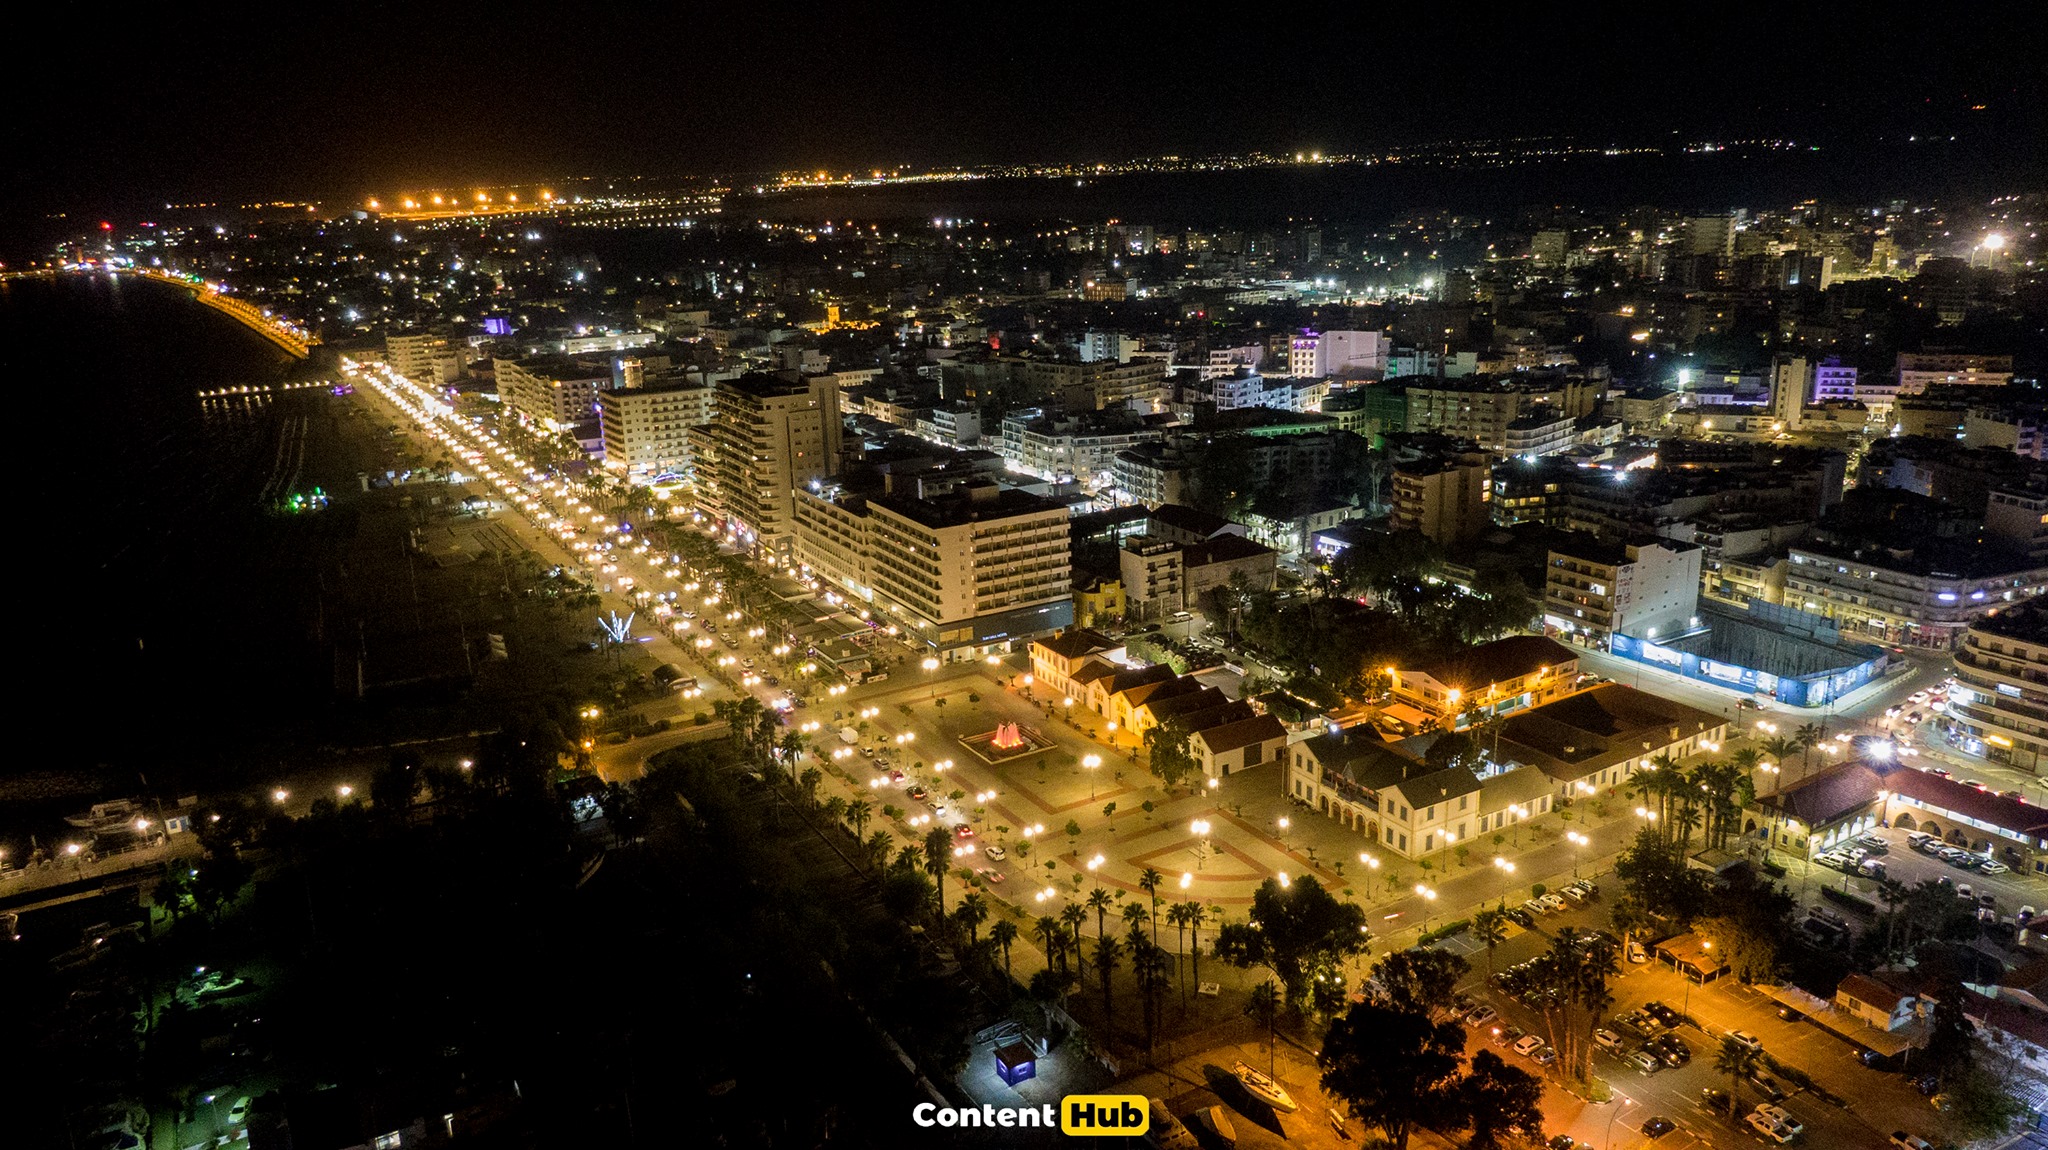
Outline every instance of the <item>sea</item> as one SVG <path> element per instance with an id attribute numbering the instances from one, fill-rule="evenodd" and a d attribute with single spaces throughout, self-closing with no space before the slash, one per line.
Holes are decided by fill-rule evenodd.
<path id="1" fill-rule="evenodd" d="M 204 783 L 208 768 L 274 745 L 300 699 L 322 700 L 317 638 L 308 627 L 309 580 L 315 577 L 304 534 L 275 509 L 275 498 L 290 484 L 305 485 L 305 442 L 329 396 L 316 391 L 202 400 L 200 391 L 278 384 L 306 367 L 253 332 L 174 288 L 127 278 L 67 275 L 0 281 L 0 373 L 19 399 L 13 456 L 25 497 L 9 506 L 15 568 L 15 711 L 22 738 L 0 765 L 0 799 L 57 787 L 94 775 L 96 790 L 157 771 Z"/>

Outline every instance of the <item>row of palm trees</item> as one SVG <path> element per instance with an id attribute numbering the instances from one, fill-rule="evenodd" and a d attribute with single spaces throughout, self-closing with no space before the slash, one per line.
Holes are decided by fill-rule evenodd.
<path id="1" fill-rule="evenodd" d="M 1095 887 L 1084 901 L 1069 904 L 1056 915 L 1041 915 L 1033 926 L 1051 970 L 1067 980 L 1078 979 L 1086 966 L 1092 966 L 1102 989 L 1106 1031 L 1114 1027 L 1113 977 L 1127 955 L 1140 993 L 1147 1051 L 1152 1048 L 1161 1016 L 1162 999 L 1174 980 L 1182 954 L 1191 958 L 1191 976 L 1180 985 L 1185 1000 L 1189 982 L 1199 983 L 1200 931 L 1210 920 L 1211 910 L 1195 900 L 1162 906 L 1158 891 L 1164 877 L 1148 867 L 1139 881 L 1151 904 L 1128 902 L 1118 912 L 1126 930 L 1122 941 L 1108 929 L 1107 920 L 1116 900 L 1107 889 Z M 1159 924 L 1162 919 L 1177 930 L 1177 946 L 1171 954 L 1158 943 Z M 1082 930 L 1091 909 L 1097 919 L 1097 934 L 1091 948 Z M 1192 935 L 1194 948 L 1187 947 Z"/>
<path id="2" fill-rule="evenodd" d="M 1551 1045 L 1558 1051 L 1562 1066 L 1582 1081 L 1589 1076 L 1592 1036 L 1613 1001 L 1608 981 L 1619 971 L 1618 946 L 1607 938 L 1569 926 L 1559 928 L 1549 949 L 1531 962 L 1510 970 L 1502 979 L 1503 990 L 1543 1014 Z"/>

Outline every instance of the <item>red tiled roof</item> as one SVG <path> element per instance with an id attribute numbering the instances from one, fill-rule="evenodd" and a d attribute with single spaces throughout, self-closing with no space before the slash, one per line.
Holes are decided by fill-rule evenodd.
<path id="1" fill-rule="evenodd" d="M 1426 674 L 1447 686 L 1476 692 L 1488 685 L 1531 674 L 1543 667 L 1555 667 L 1578 658 L 1572 650 L 1549 638 L 1523 635 L 1510 637 L 1448 653 L 1418 664 L 1409 670 Z"/>
<path id="2" fill-rule="evenodd" d="M 2018 835 L 2040 838 L 2048 837 L 2048 810 L 1900 764 L 1871 764 L 1883 780 L 1883 785 L 1895 794 L 1913 799 L 1929 807 L 1953 812 Z"/>
<path id="3" fill-rule="evenodd" d="M 1894 1011 L 1901 1000 L 1909 996 L 1907 992 L 1898 989 L 1869 976 L 1852 973 L 1842 979 L 1837 988 L 1837 994 L 1845 994 L 1852 1000 L 1882 1009 L 1888 1013 Z"/>
<path id="4" fill-rule="evenodd" d="M 1268 715 L 1258 716 L 1198 731 L 1194 737 L 1199 737 L 1212 754 L 1220 754 L 1236 750 L 1256 743 L 1286 738 L 1285 728 L 1275 719 Z"/>

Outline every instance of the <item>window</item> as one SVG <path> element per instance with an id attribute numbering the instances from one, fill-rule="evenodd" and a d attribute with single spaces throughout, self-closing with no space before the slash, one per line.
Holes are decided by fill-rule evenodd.
<path id="1" fill-rule="evenodd" d="M 1458 809 L 1461 811 L 1468 809 L 1470 795 L 1461 795 L 1458 804 Z"/>
<path id="2" fill-rule="evenodd" d="M 401 1146 L 401 1132 L 394 1131 L 389 1133 L 376 1136 L 373 1141 L 373 1150 L 395 1150 Z"/>

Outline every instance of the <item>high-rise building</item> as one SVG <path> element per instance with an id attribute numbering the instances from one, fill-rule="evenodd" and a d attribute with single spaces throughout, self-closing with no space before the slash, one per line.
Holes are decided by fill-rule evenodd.
<path id="1" fill-rule="evenodd" d="M 1814 366 L 1813 401 L 1822 404 L 1832 401 L 1851 401 L 1857 399 L 1858 368 L 1841 364 L 1839 357 L 1829 357 Z"/>
<path id="2" fill-rule="evenodd" d="M 1069 517 L 1065 504 L 985 480 L 891 475 L 883 492 L 861 496 L 829 483 L 795 492 L 794 516 L 797 557 L 815 573 L 901 627 L 907 637 L 948 660 L 976 658 L 1012 649 L 1013 644 L 1072 625 Z"/>
<path id="3" fill-rule="evenodd" d="M 416 384 L 427 387 L 452 381 L 459 376 L 463 362 L 463 349 L 444 334 L 413 333 L 386 335 L 386 362 L 395 370 Z"/>
<path id="4" fill-rule="evenodd" d="M 1969 748 L 1990 758 L 2039 775 L 2044 752 L 2048 750 L 2048 617 L 2028 608 L 1984 618 L 1966 629 L 1952 659 L 1958 684 L 1950 695 L 1948 716 L 1975 745 Z"/>
<path id="5" fill-rule="evenodd" d="M 1688 254 L 1732 258 L 1735 250 L 1736 222 L 1732 216 L 1693 216 L 1686 221 L 1685 235 Z"/>
<path id="6" fill-rule="evenodd" d="M 650 387 L 638 386 L 598 392 L 597 399 L 606 468 L 638 483 L 666 473 L 687 473 L 695 463 L 689 432 L 711 420 L 713 388 L 691 384 L 670 384 Z"/>
<path id="7" fill-rule="evenodd" d="M 805 376 L 793 381 L 781 376 L 754 374 L 716 384 L 710 421 L 690 432 L 703 506 L 747 547 L 787 555 L 793 543 L 795 489 L 836 473 L 843 434 L 836 377 L 828 375 Z"/>
<path id="8" fill-rule="evenodd" d="M 1813 371 L 1806 357 L 1779 357 L 1774 363 L 1770 395 L 1770 408 L 1774 423 L 1783 423 L 1782 430 L 1790 432 L 1799 429 L 1802 414 L 1811 394 Z"/>

